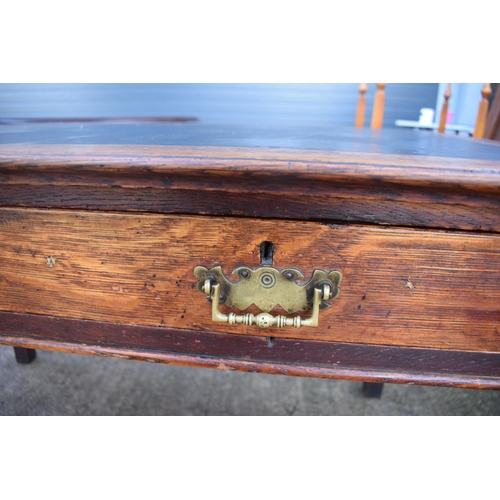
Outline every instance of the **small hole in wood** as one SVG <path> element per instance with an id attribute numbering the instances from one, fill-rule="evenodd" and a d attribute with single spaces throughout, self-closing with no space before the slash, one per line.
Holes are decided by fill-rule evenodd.
<path id="1" fill-rule="evenodd" d="M 268 241 L 265 241 L 261 243 L 260 248 L 260 255 L 261 265 L 272 265 L 273 263 L 273 255 L 275 247 L 274 247 L 273 243 Z"/>
<path id="2" fill-rule="evenodd" d="M 273 347 L 275 343 L 275 337 L 266 337 L 266 342 L 268 347 Z"/>

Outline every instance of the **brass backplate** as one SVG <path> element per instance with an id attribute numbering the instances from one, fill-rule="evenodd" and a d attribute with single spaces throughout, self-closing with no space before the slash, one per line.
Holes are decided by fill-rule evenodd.
<path id="1" fill-rule="evenodd" d="M 197 287 L 202 293 L 204 284 L 207 279 L 220 285 L 220 302 L 229 307 L 233 306 L 243 311 L 254 303 L 261 311 L 268 312 L 279 305 L 288 313 L 305 311 L 311 308 L 314 300 L 314 288 L 320 288 L 324 285 L 329 285 L 331 293 L 330 299 L 334 298 L 339 294 L 340 290 L 338 286 L 342 278 L 340 271 L 327 272 L 320 270 L 315 270 L 307 283 L 298 283 L 299 279 L 304 278 L 304 274 L 298 269 L 293 268 L 279 269 L 269 266 L 260 267 L 253 269 L 244 266 L 235 268 L 231 274 L 238 277 L 238 281 L 230 281 L 224 274 L 220 266 L 216 266 L 209 269 L 203 266 L 197 266 L 193 271 L 198 280 Z M 320 306 L 322 309 L 330 305 L 327 300 L 323 300 Z"/>

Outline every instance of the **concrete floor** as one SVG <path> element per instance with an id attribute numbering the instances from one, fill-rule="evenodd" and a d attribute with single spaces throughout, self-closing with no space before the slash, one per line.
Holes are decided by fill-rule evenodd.
<path id="1" fill-rule="evenodd" d="M 12 347 L 0 346 L 0 415 L 500 415 L 500 391 L 461 389 L 385 384 L 381 400 L 363 398 L 361 391 L 362 384 L 356 382 L 221 371 L 208 369 L 200 369 L 107 358 L 50 352 L 38 350 L 36 361 L 26 366 L 16 363 Z"/>

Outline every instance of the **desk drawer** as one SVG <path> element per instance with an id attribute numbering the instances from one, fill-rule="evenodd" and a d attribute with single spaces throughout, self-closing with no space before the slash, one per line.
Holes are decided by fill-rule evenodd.
<path id="1" fill-rule="evenodd" d="M 264 337 L 476 351 L 500 352 L 500 239 L 498 235 L 366 226 L 339 226 L 310 222 L 263 220 L 223 217 L 184 216 L 56 210 L 8 209 L 0 209 L 0 258 L 2 263 L 0 275 L 0 311 L 121 324 L 156 327 L 158 336 L 168 335 L 169 329 L 228 333 Z M 227 277 L 237 266 L 258 267 L 260 263 L 260 246 L 264 240 L 274 245 L 273 265 L 277 268 L 299 268 L 308 279 L 315 269 L 341 271 L 340 295 L 331 301 L 331 307 L 320 311 L 318 328 L 261 328 L 212 322 L 210 304 L 196 287 L 195 266 L 221 266 Z M 141 348 L 139 335 L 136 348 Z"/>

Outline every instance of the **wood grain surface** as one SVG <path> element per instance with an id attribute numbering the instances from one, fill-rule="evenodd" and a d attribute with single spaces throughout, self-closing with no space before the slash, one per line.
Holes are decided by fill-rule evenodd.
<path id="1" fill-rule="evenodd" d="M 0 310 L 5 311 L 149 326 L 251 335 L 476 351 L 500 352 L 500 279 L 500 235 L 356 226 L 340 226 L 309 222 L 113 213 L 82 211 L 15 209 L 3 208 L 0 212 Z M 343 275 L 340 295 L 328 310 L 320 311 L 320 328 L 289 328 L 262 330 L 250 327 L 212 323 L 209 302 L 195 287 L 194 267 L 220 265 L 227 274 L 238 265 L 259 266 L 259 246 L 264 240 L 275 244 L 274 263 L 276 267 L 298 267 L 309 277 L 314 269 L 340 270 Z"/>
<path id="2" fill-rule="evenodd" d="M 445 350 L 289 339 L 274 339 L 272 344 L 262 337 L 108 323 L 43 316 L 0 312 L 0 343 L 31 348 L 168 363 L 187 366 L 324 378 L 337 378 L 366 381 L 496 389 L 500 389 L 500 353 Z"/>
<path id="3" fill-rule="evenodd" d="M 166 146 L 4 145 L 0 147 L 0 206 L 14 206 L 223 215 L 328 221 L 500 232 L 500 161 L 401 155 L 245 148 L 185 147 Z"/>

